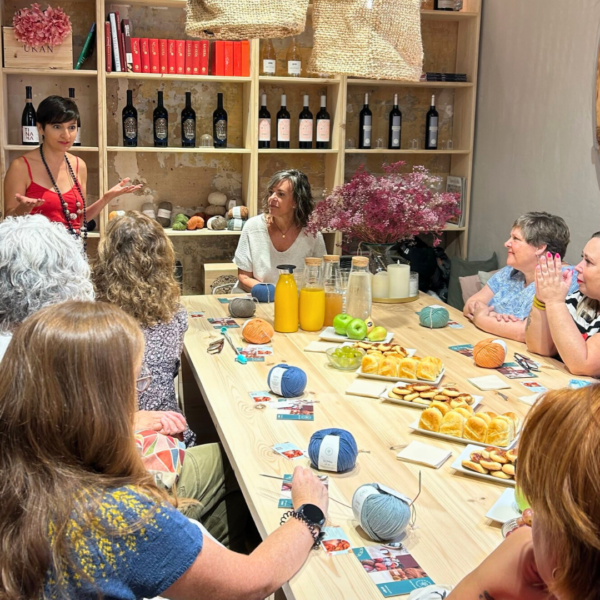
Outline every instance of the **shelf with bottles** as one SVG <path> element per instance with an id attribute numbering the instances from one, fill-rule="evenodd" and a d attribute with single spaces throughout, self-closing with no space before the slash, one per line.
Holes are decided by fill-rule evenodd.
<path id="1" fill-rule="evenodd" d="M 259 84 L 279 84 L 302 85 L 328 85 L 328 86 L 340 84 L 341 80 L 340 76 L 327 78 L 323 77 L 300 77 L 278 76 L 267 76 L 261 75 L 259 78 Z"/>
<path id="2" fill-rule="evenodd" d="M 461 21 L 475 19 L 479 17 L 479 12 L 463 11 L 449 11 L 427 10 L 421 10 L 421 16 L 422 20 L 431 21 Z"/>
<path id="3" fill-rule="evenodd" d="M 1 72 L 7 75 L 18 75 L 41 76 L 67 77 L 86 78 L 86 77 L 93 78 L 97 77 L 98 71 L 94 69 L 64 70 L 46 68 L 34 69 L 24 69 L 3 67 Z"/>
<path id="4" fill-rule="evenodd" d="M 420 81 L 416 82 L 410 81 L 386 80 L 368 79 L 356 79 L 348 78 L 347 81 L 348 86 L 355 86 L 368 87 L 374 89 L 381 87 L 416 88 L 442 89 L 447 88 L 471 88 L 475 85 L 470 82 L 451 82 L 429 81 Z"/>
<path id="5" fill-rule="evenodd" d="M 252 151 L 250 149 L 238 148 L 230 148 L 198 147 L 192 148 L 174 147 L 170 146 L 166 147 L 139 146 L 135 147 L 113 146 L 107 146 L 106 150 L 110 153 L 140 153 L 163 154 L 199 154 L 222 155 L 231 154 L 250 155 Z"/>
<path id="6" fill-rule="evenodd" d="M 389 154 L 412 155 L 424 155 L 429 154 L 436 155 L 467 155 L 471 153 L 471 150 L 451 149 L 439 149 L 435 150 L 419 149 L 403 149 L 397 150 L 385 148 L 359 149 L 355 148 L 345 148 L 345 154 Z"/>
<path id="7" fill-rule="evenodd" d="M 2 146 L 5 151 L 27 152 L 38 147 L 38 146 L 23 145 L 15 144 L 9 144 Z M 70 153 L 76 154 L 80 152 L 88 153 L 89 152 L 98 152 L 98 147 L 86 146 L 72 146 L 69 150 Z"/>
<path id="8" fill-rule="evenodd" d="M 195 75 L 167 74 L 142 73 L 126 72 L 106 73 L 106 79 L 148 80 L 157 82 L 162 81 L 195 82 L 224 83 L 246 83 L 252 81 L 252 77 L 231 76 Z"/>
<path id="9" fill-rule="evenodd" d="M 258 151 L 259 154 L 322 154 L 338 154 L 339 151 L 336 149 L 321 149 L 313 148 L 309 149 L 293 148 L 288 149 L 276 148 L 259 148 Z"/>

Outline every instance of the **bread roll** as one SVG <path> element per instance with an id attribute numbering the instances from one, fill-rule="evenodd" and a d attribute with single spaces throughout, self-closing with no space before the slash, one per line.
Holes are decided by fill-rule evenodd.
<path id="1" fill-rule="evenodd" d="M 491 411 L 485 411 L 484 415 L 485 414 L 487 415 L 492 419 L 493 419 L 497 417 L 498 415 L 495 413 Z"/>
<path id="2" fill-rule="evenodd" d="M 463 437 L 465 417 L 456 411 L 452 410 L 443 417 L 439 432 L 443 434 L 459 438 Z"/>
<path id="3" fill-rule="evenodd" d="M 443 365 L 440 360 L 434 357 L 426 357 L 421 361 L 420 361 L 417 367 L 417 371 L 416 375 L 418 379 L 422 379 L 428 381 L 432 381 L 436 380 L 440 372 Z"/>
<path id="4" fill-rule="evenodd" d="M 450 399 L 450 405 L 453 409 L 464 408 L 469 411 L 470 415 L 474 412 L 472 408 L 466 403 L 462 401 L 461 402 L 458 398 L 454 399 Z"/>
<path id="5" fill-rule="evenodd" d="M 456 397 L 456 400 L 465 402 L 466 404 L 471 405 L 474 401 L 474 397 L 469 394 L 463 393 Z"/>
<path id="6" fill-rule="evenodd" d="M 504 415 L 500 415 L 495 419 L 499 419 L 504 420 L 508 423 L 509 427 L 509 438 L 511 442 L 514 437 L 515 437 L 515 430 L 514 421 L 509 417 Z"/>
<path id="7" fill-rule="evenodd" d="M 389 377 L 398 377 L 398 371 L 399 359 L 392 357 L 383 357 L 383 358 L 379 365 L 378 372 L 379 375 Z"/>
<path id="8" fill-rule="evenodd" d="M 405 358 L 399 361 L 398 376 L 403 378 L 412 379 L 417 379 L 417 369 L 419 361 L 413 358 Z"/>
<path id="9" fill-rule="evenodd" d="M 512 477 L 514 477 L 515 473 L 515 468 L 514 464 L 510 463 L 506 464 L 502 464 L 502 471 L 508 475 Z"/>
<path id="10" fill-rule="evenodd" d="M 509 419 L 496 418 L 491 421 L 488 427 L 488 431 L 486 439 L 486 444 L 503 447 L 507 447 L 512 439 L 510 436 L 511 430 L 515 427 Z"/>
<path id="11" fill-rule="evenodd" d="M 374 374 L 378 372 L 379 366 L 384 357 L 380 354 L 368 354 L 363 357 L 361 364 L 362 372 L 366 373 L 370 373 Z"/>
<path id="12" fill-rule="evenodd" d="M 487 435 L 487 422 L 476 415 L 466 419 L 463 437 L 470 440 L 484 443 Z"/>
<path id="13" fill-rule="evenodd" d="M 488 426 L 492 419 L 488 413 L 486 412 L 478 412 L 477 415 L 478 418 L 483 419 L 486 423 Z"/>
<path id="14" fill-rule="evenodd" d="M 460 407 L 452 410 L 455 412 L 457 412 L 460 414 L 466 419 L 467 419 L 471 418 L 473 411 L 469 411 L 466 407 Z"/>
<path id="15" fill-rule="evenodd" d="M 441 412 L 436 408 L 430 408 L 424 409 L 421 415 L 419 422 L 419 428 L 425 430 L 435 432 L 439 432 L 441 424 L 443 417 Z"/>
<path id="16" fill-rule="evenodd" d="M 502 414 L 502 416 L 510 418 L 513 421 L 515 429 L 515 432 L 517 432 L 519 427 L 520 420 L 518 416 L 518 415 L 513 412 L 507 412 Z"/>
<path id="17" fill-rule="evenodd" d="M 441 412 L 443 416 L 447 414 L 451 409 L 449 405 L 447 403 L 434 400 L 431 404 L 431 408 L 436 408 Z"/>

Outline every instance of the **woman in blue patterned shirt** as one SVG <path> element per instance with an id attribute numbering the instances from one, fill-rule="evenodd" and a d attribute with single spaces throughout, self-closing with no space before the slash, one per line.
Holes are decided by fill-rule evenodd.
<path id="1" fill-rule="evenodd" d="M 539 257 L 547 251 L 564 258 L 570 239 L 570 232 L 564 220 L 560 217 L 543 212 L 529 212 L 518 218 L 513 225 L 510 237 L 504 245 L 508 249 L 507 265 L 492 276 L 482 290 L 470 297 L 465 304 L 463 314 L 473 322 L 479 329 L 498 336 L 525 342 L 525 322 L 530 312 L 535 292 L 535 270 Z M 571 291 L 576 291 L 578 285 L 574 279 Z"/>

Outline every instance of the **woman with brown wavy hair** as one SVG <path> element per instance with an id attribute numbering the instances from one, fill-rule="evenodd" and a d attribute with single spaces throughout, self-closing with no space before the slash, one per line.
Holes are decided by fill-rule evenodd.
<path id="1" fill-rule="evenodd" d="M 167 598 L 217 598 L 259 600 L 274 592 L 301 567 L 314 543 L 313 529 L 298 519 L 290 519 L 247 557 L 221 547 L 170 504 L 143 466 L 134 443 L 133 416 L 136 409 L 136 378 L 141 372 L 144 340 L 134 320 L 116 307 L 103 303 L 69 301 L 46 308 L 27 318 L 16 331 L 0 364 L 0 474 L 0 507 L 0 597 L 4 600 L 38 600 L 42 598 L 151 598 L 160 595 Z M 293 501 L 296 508 L 311 502 L 327 515 L 327 490 L 309 470 L 298 467 L 294 473 Z"/>
<path id="2" fill-rule="evenodd" d="M 97 257 L 92 265 L 92 274 L 97 298 L 118 306 L 135 319 L 141 327 L 145 338 L 145 350 L 144 363 L 149 370 L 151 378 L 148 388 L 139 395 L 139 409 L 147 411 L 180 411 L 176 399 L 174 383 L 183 346 L 183 340 L 187 327 L 187 313 L 179 302 L 180 290 L 174 277 L 175 257 L 173 246 L 160 225 L 154 220 L 140 213 L 130 212 L 109 222 L 105 236 L 100 241 Z M 183 432 L 183 440 L 189 448 L 195 444 L 195 435 L 187 426 Z"/>

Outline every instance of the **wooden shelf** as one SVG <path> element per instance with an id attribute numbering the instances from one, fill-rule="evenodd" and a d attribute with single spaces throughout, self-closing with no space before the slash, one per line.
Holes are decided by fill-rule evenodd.
<path id="1" fill-rule="evenodd" d="M 465 226 L 460 227 L 455 225 L 450 224 L 446 224 L 446 225 L 443 229 L 444 232 L 461 232 L 466 230 Z"/>
<path id="2" fill-rule="evenodd" d="M 347 85 L 362 86 L 390 86 L 399 87 L 422 88 L 471 88 L 475 85 L 470 82 L 445 82 L 425 81 L 413 82 L 405 81 L 387 80 L 365 79 L 353 79 L 349 78 L 347 81 Z"/>
<path id="3" fill-rule="evenodd" d="M 100 237 L 100 236 L 99 232 L 95 231 L 93 232 L 88 232 L 87 236 L 89 240 L 90 239 L 99 239 Z"/>
<path id="4" fill-rule="evenodd" d="M 235 148 L 226 148 L 222 149 L 206 147 L 191 148 L 175 147 L 160 148 L 154 147 L 134 147 L 108 146 L 106 151 L 110 152 L 141 153 L 169 153 L 187 153 L 192 154 L 196 153 L 211 154 L 221 154 L 225 155 L 232 154 L 251 154 L 251 149 Z"/>
<path id="5" fill-rule="evenodd" d="M 17 145 L 11 144 L 3 145 L 3 149 L 9 151 L 21 151 L 25 152 L 39 148 L 39 146 Z M 72 153 L 81 152 L 98 152 L 98 147 L 76 146 L 72 146 L 68 151 Z"/>
<path id="6" fill-rule="evenodd" d="M 426 10 L 422 10 L 421 15 L 422 19 L 430 20 L 449 21 L 459 21 L 471 19 L 476 19 L 479 17 L 479 13 L 475 12 L 461 11 L 446 11 Z"/>
<path id="7" fill-rule="evenodd" d="M 106 73 L 106 79 L 121 79 L 144 80 L 193 82 L 194 81 L 201 82 L 224 83 L 241 83 L 253 81 L 251 77 L 215 76 L 208 75 L 200 76 L 172 74 L 139 73 L 127 72 L 125 73 L 121 72 L 113 73 Z"/>
<path id="8" fill-rule="evenodd" d="M 241 233 L 241 231 L 233 231 L 225 230 L 215 231 L 205 228 L 198 230 L 184 230 L 180 231 L 174 230 L 170 228 L 166 228 L 165 233 L 170 237 L 188 237 L 211 236 L 220 236 L 224 235 L 229 236 L 239 236 Z"/>
<path id="9" fill-rule="evenodd" d="M 7 75 L 40 75 L 49 76 L 72 77 L 97 77 L 99 71 L 95 70 L 67 70 L 43 68 L 44 69 L 29 69 L 7 68 L 2 68 L 2 72 Z"/>
<path id="10" fill-rule="evenodd" d="M 298 85 L 302 84 L 323 85 L 337 85 L 342 81 L 338 78 L 303 77 L 259 76 L 259 83 L 282 84 L 293 84 Z"/>
<path id="11" fill-rule="evenodd" d="M 407 149 L 401 149 L 399 150 L 382 148 L 372 149 L 359 149 L 351 148 L 344 151 L 348 154 L 415 154 L 448 155 L 466 155 L 472 152 L 469 150 L 459 150 L 455 149 L 451 150 L 445 150 L 441 149 L 435 150 L 429 150 L 421 149 L 417 150 Z"/>
<path id="12" fill-rule="evenodd" d="M 339 150 L 333 149 L 292 149 L 294 148 L 287 149 L 270 148 L 266 149 L 259 149 L 258 152 L 260 154 L 337 154 Z"/>

